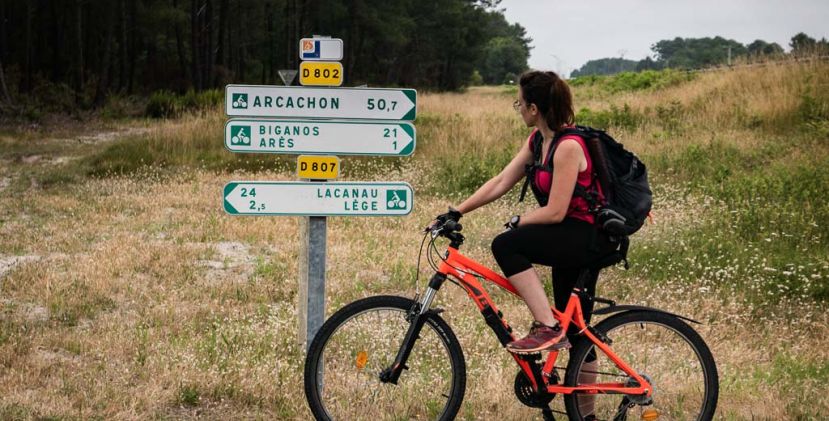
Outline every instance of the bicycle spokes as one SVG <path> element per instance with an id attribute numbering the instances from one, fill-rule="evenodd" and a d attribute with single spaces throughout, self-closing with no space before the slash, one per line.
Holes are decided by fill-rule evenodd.
<path id="1" fill-rule="evenodd" d="M 652 394 L 598 394 L 590 395 L 582 394 L 578 397 L 581 411 L 595 415 L 597 419 L 615 420 L 638 419 L 656 420 L 664 414 L 664 419 L 679 420 L 698 420 L 707 401 L 706 370 L 694 347 L 682 333 L 662 324 L 637 322 L 614 327 L 608 334 L 613 340 L 612 351 L 639 375 L 650 384 Z M 639 382 L 623 371 L 607 356 L 594 348 L 584 359 L 595 358 L 595 362 L 588 364 L 594 371 L 589 374 L 586 369 L 582 375 L 591 374 L 595 378 L 594 383 L 623 383 L 625 387 L 639 387 Z"/>
<path id="2" fill-rule="evenodd" d="M 389 419 L 436 419 L 448 406 L 449 398 L 452 394 L 454 373 L 453 360 L 447 354 L 447 348 L 438 332 L 429 323 L 422 323 L 413 350 L 394 382 L 381 381 L 381 373 L 393 366 L 410 325 L 406 318 L 407 309 L 385 308 L 375 308 L 354 314 L 348 319 L 343 321 L 327 340 L 319 362 L 316 381 L 320 403 L 328 417 L 333 420 L 358 419 L 384 420 Z"/>

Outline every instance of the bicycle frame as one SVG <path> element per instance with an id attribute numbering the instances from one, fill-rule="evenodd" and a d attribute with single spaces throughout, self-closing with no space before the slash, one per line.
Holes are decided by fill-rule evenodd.
<path id="1" fill-rule="evenodd" d="M 607 394 L 652 395 L 652 387 L 647 380 L 616 355 L 608 345 L 598 338 L 585 322 L 579 298 L 580 289 L 578 283 L 571 293 L 569 300 L 564 312 L 552 309 L 565 332 L 572 322 L 579 330 L 579 334 L 583 334 L 621 370 L 637 382 L 639 386 L 627 386 L 623 383 L 597 383 L 572 387 L 550 382 L 559 351 L 550 351 L 540 371 L 536 360 L 512 353 L 516 362 L 531 382 L 536 392 L 540 387 L 550 394 L 570 394 L 576 392 L 591 394 Z M 488 324 L 493 330 L 503 346 L 515 339 L 510 326 L 477 277 L 486 279 L 513 294 L 520 297 L 514 286 L 505 278 L 483 265 L 463 255 L 455 248 L 450 246 L 445 259 L 440 263 L 436 277 L 450 276 L 456 280 L 478 307 Z M 435 277 L 429 286 L 436 290 L 443 281 L 434 282 Z M 431 297 L 424 301 L 431 304 Z"/>

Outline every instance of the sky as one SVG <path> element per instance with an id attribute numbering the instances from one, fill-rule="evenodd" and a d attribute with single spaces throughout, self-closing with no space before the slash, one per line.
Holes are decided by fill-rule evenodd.
<path id="1" fill-rule="evenodd" d="M 500 6 L 509 22 L 521 24 L 533 40 L 529 66 L 534 69 L 553 70 L 566 76 L 589 60 L 610 57 L 622 57 L 633 60 L 640 60 L 652 54 L 651 45 L 663 39 L 713 37 L 718 35 L 747 45 L 757 39 L 778 43 L 788 51 L 790 38 L 801 31 L 816 39 L 829 38 L 829 0 L 581 0 L 502 0 Z"/>

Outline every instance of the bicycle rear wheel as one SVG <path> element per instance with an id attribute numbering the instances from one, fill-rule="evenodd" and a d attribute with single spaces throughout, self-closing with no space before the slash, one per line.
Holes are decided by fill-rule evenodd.
<path id="1" fill-rule="evenodd" d="M 451 420 L 455 417 L 463 399 L 466 379 L 464 358 L 457 338 L 443 319 L 436 315 L 430 315 L 422 330 L 397 384 L 382 383 L 378 374 L 393 363 L 410 324 L 406 319 L 407 313 L 414 303 L 411 299 L 393 296 L 377 296 L 356 301 L 340 309 L 325 322 L 313 341 L 307 355 L 304 376 L 305 393 L 311 410 L 318 420 L 350 420 L 361 419 L 373 421 L 423 419 Z"/>
<path id="2" fill-rule="evenodd" d="M 707 421 L 713 418 L 718 396 L 718 374 L 712 354 L 700 336 L 687 324 L 676 316 L 654 311 L 628 311 L 608 318 L 596 325 L 595 329 L 606 334 L 612 341 L 611 348 L 614 353 L 641 375 L 646 376 L 653 387 L 651 398 L 613 394 L 575 394 L 565 395 L 565 404 L 568 415 L 572 420 L 583 420 L 585 416 L 593 414 L 597 420 L 658 419 Z M 585 337 L 572 350 L 565 377 L 565 385 L 574 386 L 583 383 L 636 383 Z"/>

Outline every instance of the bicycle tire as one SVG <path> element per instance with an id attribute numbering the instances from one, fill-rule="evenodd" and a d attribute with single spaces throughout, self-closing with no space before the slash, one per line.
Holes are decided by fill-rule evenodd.
<path id="1" fill-rule="evenodd" d="M 594 327 L 612 340 L 611 349 L 624 361 L 641 374 L 648 375 L 654 388 L 651 404 L 633 406 L 640 411 L 655 409 L 662 419 L 708 421 L 713 418 L 718 400 L 718 375 L 715 361 L 708 347 L 698 333 L 686 323 L 673 315 L 655 311 L 643 311 L 635 310 L 614 315 L 603 320 Z M 574 386 L 578 384 L 578 378 L 589 353 L 594 349 L 594 344 L 585 337 L 578 341 L 572 350 L 565 374 L 565 385 Z M 677 396 L 671 391 L 662 391 L 660 384 L 674 388 L 674 376 L 697 383 L 704 389 L 699 400 L 699 412 L 695 417 L 691 414 L 684 413 L 684 406 L 696 407 L 695 401 L 687 399 L 701 394 L 698 390 L 677 388 L 688 395 Z M 613 419 L 613 403 L 620 403 L 625 395 L 598 394 L 593 396 L 596 412 L 596 419 Z M 582 414 L 578 404 L 578 397 L 586 395 L 573 393 L 564 396 L 565 406 L 569 419 L 579 421 L 589 414 L 589 410 Z M 615 369 L 615 373 L 623 373 L 601 351 L 596 350 L 596 372 L 606 372 Z M 687 358 L 668 336 L 672 332 L 678 337 L 677 344 L 684 342 L 696 357 L 697 368 L 692 358 Z M 628 327 L 633 327 L 635 332 L 646 338 L 642 343 L 629 339 L 633 334 L 623 335 Z M 699 376 L 695 375 L 691 371 L 700 371 Z M 640 418 L 631 415 L 631 420 Z M 659 358 L 649 358 L 657 354 Z M 666 383 L 665 378 L 671 379 Z M 599 402 L 599 398 L 606 401 Z"/>
<path id="2" fill-rule="evenodd" d="M 316 420 L 367 419 L 374 421 L 386 419 L 425 419 L 452 420 L 456 416 L 464 397 L 466 381 L 465 361 L 459 341 L 447 323 L 438 315 L 430 314 L 407 362 L 408 369 L 403 371 L 397 385 L 379 382 L 379 371 L 393 362 L 409 324 L 404 318 L 415 302 L 411 299 L 395 296 L 374 296 L 352 302 L 336 312 L 324 323 L 312 342 L 307 354 L 304 369 L 304 387 L 307 401 Z M 381 314 L 380 310 L 389 312 L 391 322 L 400 328 L 375 342 L 372 337 L 367 347 L 388 345 L 379 352 L 363 353 L 364 367 L 353 367 L 338 365 L 340 356 L 358 355 L 355 365 L 359 365 L 360 351 L 351 348 L 349 341 L 354 338 L 359 342 L 361 331 L 368 329 L 359 324 L 362 315 Z M 432 370 L 432 363 L 425 359 L 430 358 L 437 363 L 448 359 L 451 375 L 448 393 L 441 393 L 446 401 L 442 408 L 435 408 L 433 401 L 417 402 L 431 392 L 440 393 L 440 390 L 410 390 L 404 385 L 413 385 L 422 380 L 412 378 L 417 374 L 425 374 L 421 370 Z M 330 386 L 330 382 L 353 382 L 355 378 L 365 379 L 371 391 L 372 398 L 397 392 L 405 395 L 383 407 L 359 401 L 360 388 L 346 387 L 343 396 L 335 396 L 338 389 Z M 443 348 L 448 355 L 435 357 L 423 351 L 434 351 Z M 328 371 L 324 368 L 333 364 L 339 367 Z M 340 402 L 344 399 L 350 402 L 345 408 Z M 342 338 L 347 346 L 338 345 Z M 323 385 L 329 385 L 323 394 Z M 404 412 L 398 415 L 397 410 Z"/>

